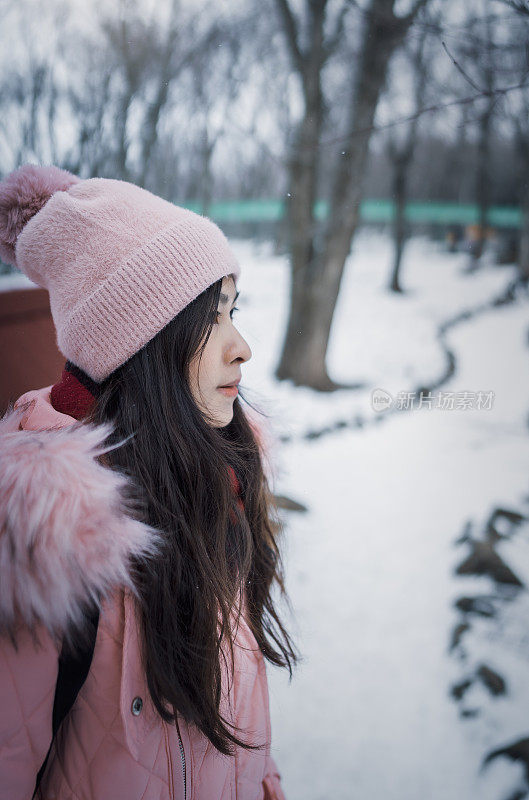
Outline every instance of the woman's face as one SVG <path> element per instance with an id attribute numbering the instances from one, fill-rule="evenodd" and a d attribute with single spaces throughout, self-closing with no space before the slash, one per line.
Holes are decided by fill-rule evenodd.
<path id="1" fill-rule="evenodd" d="M 252 354 L 250 347 L 236 328 L 232 320 L 236 297 L 236 289 L 232 276 L 223 278 L 217 313 L 217 321 L 213 325 L 211 333 L 200 359 L 198 355 L 190 362 L 189 373 L 190 389 L 197 404 L 202 411 L 207 413 L 215 420 L 214 427 L 224 427 L 231 421 L 233 414 L 233 403 L 237 395 L 236 389 L 224 390 L 218 388 L 241 379 L 241 364 L 250 359 Z"/>

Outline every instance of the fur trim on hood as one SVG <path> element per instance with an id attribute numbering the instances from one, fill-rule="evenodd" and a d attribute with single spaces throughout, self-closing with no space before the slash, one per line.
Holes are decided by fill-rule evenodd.
<path id="1" fill-rule="evenodd" d="M 14 638 L 17 627 L 22 623 L 32 630 L 43 624 L 53 637 L 62 637 L 81 624 L 86 607 L 100 602 L 119 585 L 136 594 L 130 573 L 130 557 L 152 557 L 158 552 L 162 537 L 155 529 L 133 518 L 133 511 L 130 479 L 123 473 L 101 464 L 96 458 L 120 445 L 103 445 L 113 428 L 111 423 L 96 425 L 74 420 L 72 424 L 41 430 L 18 429 L 29 404 L 9 409 L 0 420 L 0 634 Z"/>

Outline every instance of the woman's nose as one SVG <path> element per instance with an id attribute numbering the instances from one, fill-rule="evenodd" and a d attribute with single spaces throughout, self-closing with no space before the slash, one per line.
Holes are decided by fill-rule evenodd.
<path id="1" fill-rule="evenodd" d="M 252 352 L 248 344 L 242 335 L 236 330 L 234 329 L 235 339 L 230 349 L 230 361 L 237 359 L 237 358 L 244 362 L 248 361 L 252 356 Z"/>

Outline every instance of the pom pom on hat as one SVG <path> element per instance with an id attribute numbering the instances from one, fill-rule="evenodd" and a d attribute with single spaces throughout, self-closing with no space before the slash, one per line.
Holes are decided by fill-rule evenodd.
<path id="1" fill-rule="evenodd" d="M 0 258 L 8 264 L 16 265 L 15 247 L 17 239 L 23 228 L 31 218 L 37 214 L 55 192 L 67 190 L 81 179 L 73 174 L 55 166 L 41 166 L 26 164 L 8 175 L 0 184 Z"/>

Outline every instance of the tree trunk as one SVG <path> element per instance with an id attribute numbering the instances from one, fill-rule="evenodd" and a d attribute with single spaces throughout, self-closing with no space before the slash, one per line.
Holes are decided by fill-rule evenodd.
<path id="1" fill-rule="evenodd" d="M 529 284 L 529 174 L 526 186 L 526 192 L 521 204 L 522 216 L 522 227 L 520 235 L 519 258 L 519 276 L 521 281 Z"/>
<path id="2" fill-rule="evenodd" d="M 489 94 L 486 102 L 486 106 L 479 120 L 478 159 L 476 181 L 476 200 L 478 207 L 477 239 L 472 255 L 473 263 L 470 264 L 469 271 L 474 271 L 478 266 L 483 253 L 486 238 L 489 206 L 490 202 L 490 176 L 489 172 L 490 150 L 490 138 L 494 111 L 497 99 L 493 94 Z M 491 22 L 489 16 L 485 20 L 485 60 L 483 74 L 485 88 L 489 93 L 493 92 L 495 85 L 495 74 L 492 50 L 493 43 Z"/>
<path id="3" fill-rule="evenodd" d="M 129 143 L 127 132 L 127 124 L 130 105 L 132 98 L 131 92 L 127 89 L 118 102 L 119 109 L 116 122 L 116 128 L 118 139 L 116 157 L 116 165 L 117 177 L 122 180 L 129 180 L 129 171 L 127 165 L 127 159 Z"/>
<path id="4" fill-rule="evenodd" d="M 208 131 L 207 122 L 204 127 L 204 138 L 201 150 L 202 171 L 201 175 L 200 188 L 201 208 L 200 213 L 205 216 L 209 216 L 212 199 L 212 195 L 213 177 L 211 167 L 211 162 L 216 140 L 210 140 Z"/>
<path id="5" fill-rule="evenodd" d="M 316 197 L 318 170 L 318 150 L 323 114 L 321 83 L 321 69 L 323 61 L 323 29 L 325 2 L 311 5 L 311 48 L 305 59 L 301 76 L 305 103 L 304 115 L 294 138 L 288 165 L 289 175 L 289 190 L 286 204 L 292 283 L 286 336 L 281 356 L 275 374 L 278 379 L 291 379 L 296 384 L 312 385 L 312 375 L 322 378 L 321 364 L 314 362 L 312 355 L 314 348 L 306 339 L 306 331 L 321 327 L 317 316 L 322 313 L 310 292 L 315 255 L 315 230 L 314 207 Z"/>
<path id="6" fill-rule="evenodd" d="M 278 379 L 291 379 L 295 385 L 305 385 L 322 391 L 356 387 L 361 384 L 337 384 L 328 377 L 325 361 L 331 327 L 345 264 L 358 223 L 363 181 L 367 164 L 368 147 L 378 101 L 385 82 L 388 64 L 396 48 L 402 41 L 417 11 L 428 0 L 418 0 L 407 17 L 396 17 L 393 13 L 394 0 L 371 0 L 364 14 L 365 28 L 348 107 L 346 145 L 339 144 L 329 207 L 329 215 L 322 233 L 315 230 L 313 214 L 315 181 L 319 159 L 319 133 L 321 125 L 322 107 L 320 83 L 323 59 L 314 58 L 314 47 L 311 51 L 313 70 L 308 73 L 313 81 L 304 81 L 306 112 L 301 125 L 290 169 L 290 201 L 288 209 L 291 239 L 291 266 L 292 282 L 288 325 L 279 364 L 275 374 Z M 317 102 L 312 106 L 309 88 L 317 85 Z"/>
<path id="7" fill-rule="evenodd" d="M 478 208 L 477 240 L 472 255 L 476 267 L 483 253 L 486 235 L 488 210 L 489 206 L 489 163 L 490 149 L 489 145 L 492 114 L 492 104 L 490 99 L 488 105 L 480 119 L 478 147 L 478 160 L 476 180 L 476 197 Z"/>
<path id="8" fill-rule="evenodd" d="M 393 195 L 395 204 L 393 224 L 394 263 L 389 287 L 392 292 L 403 292 L 400 280 L 400 271 L 404 249 L 409 229 L 405 215 L 405 210 L 408 191 L 408 181 L 409 169 L 412 162 L 417 139 L 418 124 L 420 120 L 416 117 L 407 125 L 404 141 L 400 146 L 392 141 L 390 136 L 389 152 L 393 167 Z M 413 71 L 415 108 L 417 112 L 424 106 L 425 94 L 428 78 L 424 55 L 427 35 L 426 26 L 421 32 L 416 49 L 412 50 L 410 62 Z"/>
<path id="9" fill-rule="evenodd" d="M 411 159 L 411 149 L 408 156 L 408 152 L 396 160 L 394 165 L 393 188 L 393 194 L 395 206 L 392 223 L 394 248 L 394 260 L 390 288 L 393 292 L 402 292 L 402 288 L 400 284 L 400 269 L 406 236 L 406 231 L 405 208 L 407 192 L 406 193 L 407 174 L 409 163 Z"/>
<path id="10" fill-rule="evenodd" d="M 526 121 L 529 117 L 529 102 L 522 103 L 522 113 L 515 119 L 516 145 L 521 171 L 519 186 L 519 200 L 522 218 L 519 238 L 518 267 L 520 280 L 527 284 L 529 280 L 529 138 L 527 134 L 527 125 Z"/>
<path id="11" fill-rule="evenodd" d="M 392 14 L 393 0 L 372 0 L 369 13 L 366 17 L 366 26 L 349 108 L 347 127 L 350 135 L 345 147 L 341 146 L 334 177 L 328 220 L 321 243 L 308 238 L 307 226 L 292 252 L 292 283 L 291 304 L 286 337 L 279 367 L 276 373 L 277 378 L 290 378 L 295 384 L 330 390 L 344 386 L 333 382 L 328 375 L 325 360 L 333 317 L 345 264 L 358 223 L 363 181 L 367 163 L 369 140 L 378 101 L 385 82 L 387 66 L 396 46 L 401 41 L 406 29 Z"/>

